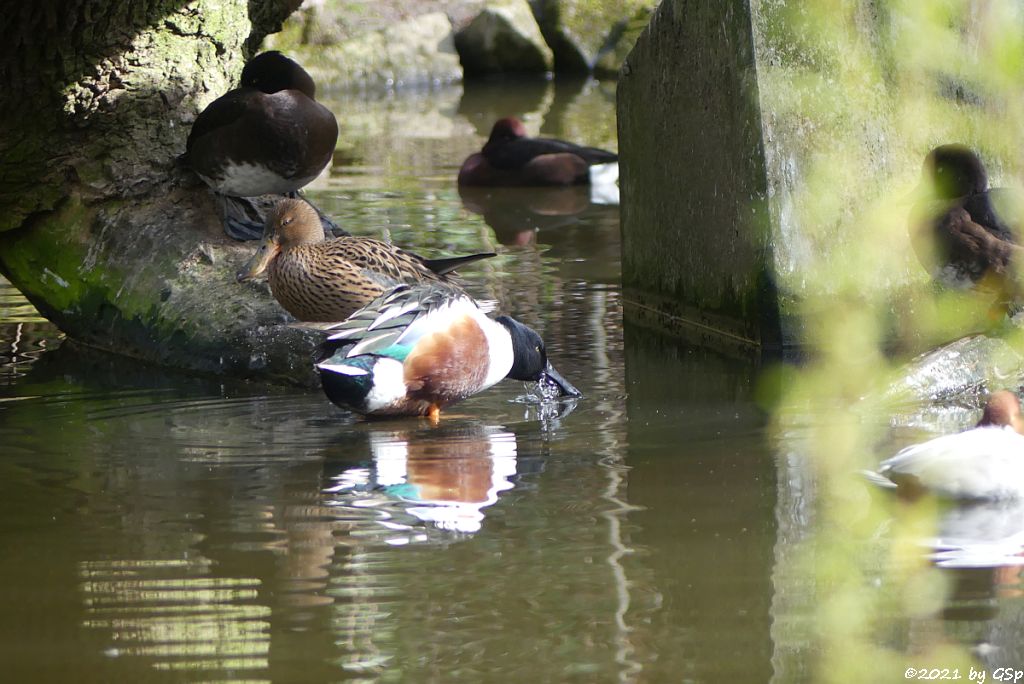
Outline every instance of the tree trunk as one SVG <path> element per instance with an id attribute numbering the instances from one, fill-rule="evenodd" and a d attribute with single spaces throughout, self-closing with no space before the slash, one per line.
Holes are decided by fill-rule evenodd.
<path id="1" fill-rule="evenodd" d="M 72 337 L 86 343 L 152 361 L 198 370 L 260 376 L 305 383 L 313 379 L 309 356 L 316 334 L 280 324 L 282 313 L 271 299 L 233 281 L 234 269 L 252 248 L 235 245 L 223 235 L 213 200 L 203 184 L 174 166 L 193 120 L 205 104 L 232 87 L 244 62 L 268 32 L 276 30 L 302 0 L 46 0 L 16 5 L 0 30 L 0 270 L 48 317 Z"/>

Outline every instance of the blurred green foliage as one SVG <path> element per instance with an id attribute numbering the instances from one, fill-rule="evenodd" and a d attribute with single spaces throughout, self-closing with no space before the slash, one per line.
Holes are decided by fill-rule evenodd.
<path id="1" fill-rule="evenodd" d="M 794 219 L 806 240 L 803 265 L 782 277 L 785 288 L 802 293 L 800 308 L 811 359 L 798 374 L 789 374 L 777 418 L 780 429 L 790 429 L 793 415 L 813 415 L 806 446 L 820 495 L 815 536 L 802 548 L 804 568 L 816 593 L 816 615 L 807 637 L 817 642 L 819 681 L 903 681 L 907 666 L 968 669 L 971 659 L 934 629 L 924 641 L 912 636 L 930 621 L 936 621 L 947 592 L 945 577 L 927 563 L 921 541 L 934 533 L 935 505 L 902 505 L 870 492 L 855 475 L 890 454 L 876 452 L 882 421 L 866 419 L 890 408 L 877 402 L 899 369 L 899 353 L 923 349 L 991 324 L 990 301 L 979 295 L 937 292 L 910 249 L 907 218 L 925 154 L 938 144 L 958 142 L 973 146 L 987 162 L 995 185 L 1017 186 L 1024 89 L 1024 24 L 1021 5 L 1005 0 L 972 3 L 965 0 L 830 0 L 765 6 L 757 19 L 766 67 L 757 75 L 773 117 L 764 123 L 797 168 L 797 181 L 783 190 L 791 195 Z"/>

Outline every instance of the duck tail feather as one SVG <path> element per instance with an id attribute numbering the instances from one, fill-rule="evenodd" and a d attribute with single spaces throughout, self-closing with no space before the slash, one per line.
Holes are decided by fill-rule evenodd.
<path id="1" fill-rule="evenodd" d="M 898 488 L 898 485 L 890 479 L 877 472 L 865 469 L 860 471 L 860 474 L 870 483 L 881 488 L 888 489 L 894 489 Z"/>
<path id="2" fill-rule="evenodd" d="M 488 252 L 462 256 L 431 259 L 423 259 L 424 264 L 432 271 L 438 275 L 445 275 L 464 265 L 496 256 L 495 252 Z"/>

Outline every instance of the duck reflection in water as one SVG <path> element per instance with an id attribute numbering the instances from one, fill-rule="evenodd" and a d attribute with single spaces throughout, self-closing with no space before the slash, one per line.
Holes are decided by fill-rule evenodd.
<path id="1" fill-rule="evenodd" d="M 540 187 L 487 187 L 459 185 L 458 189 L 463 205 L 468 211 L 480 215 L 494 231 L 499 242 L 504 245 L 526 245 L 535 243 L 538 232 L 548 233 L 605 215 L 617 215 L 618 209 L 617 203 L 604 203 L 592 201 L 592 186 Z"/>
<path id="2" fill-rule="evenodd" d="M 928 542 L 934 551 L 930 557 L 938 566 L 954 568 L 1005 567 L 1019 567 L 1024 565 L 1024 500 L 1008 500 L 967 502 L 945 508 L 939 514 L 936 530 L 936 538 Z"/>
<path id="3" fill-rule="evenodd" d="M 512 489 L 517 469 L 517 444 L 515 434 L 500 426 L 464 425 L 419 429 L 371 429 L 367 435 L 373 464 L 369 467 L 348 467 L 332 477 L 333 485 L 327 489 L 328 505 L 361 511 L 372 510 L 376 521 L 388 531 L 387 542 L 393 544 L 428 541 L 433 536 L 421 523 L 429 523 L 430 527 L 448 532 L 471 534 L 480 530 L 484 517 L 484 509 L 496 503 L 500 492 Z"/>

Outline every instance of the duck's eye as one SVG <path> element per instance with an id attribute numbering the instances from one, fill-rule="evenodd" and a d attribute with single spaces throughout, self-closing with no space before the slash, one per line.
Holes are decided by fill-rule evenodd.
<path id="1" fill-rule="evenodd" d="M 536 347 L 535 345 L 535 350 L 539 355 L 541 352 L 541 348 L 538 344 Z"/>
<path id="2" fill-rule="evenodd" d="M 293 221 L 293 217 L 287 217 L 282 220 L 282 226 L 286 226 L 290 225 Z"/>

